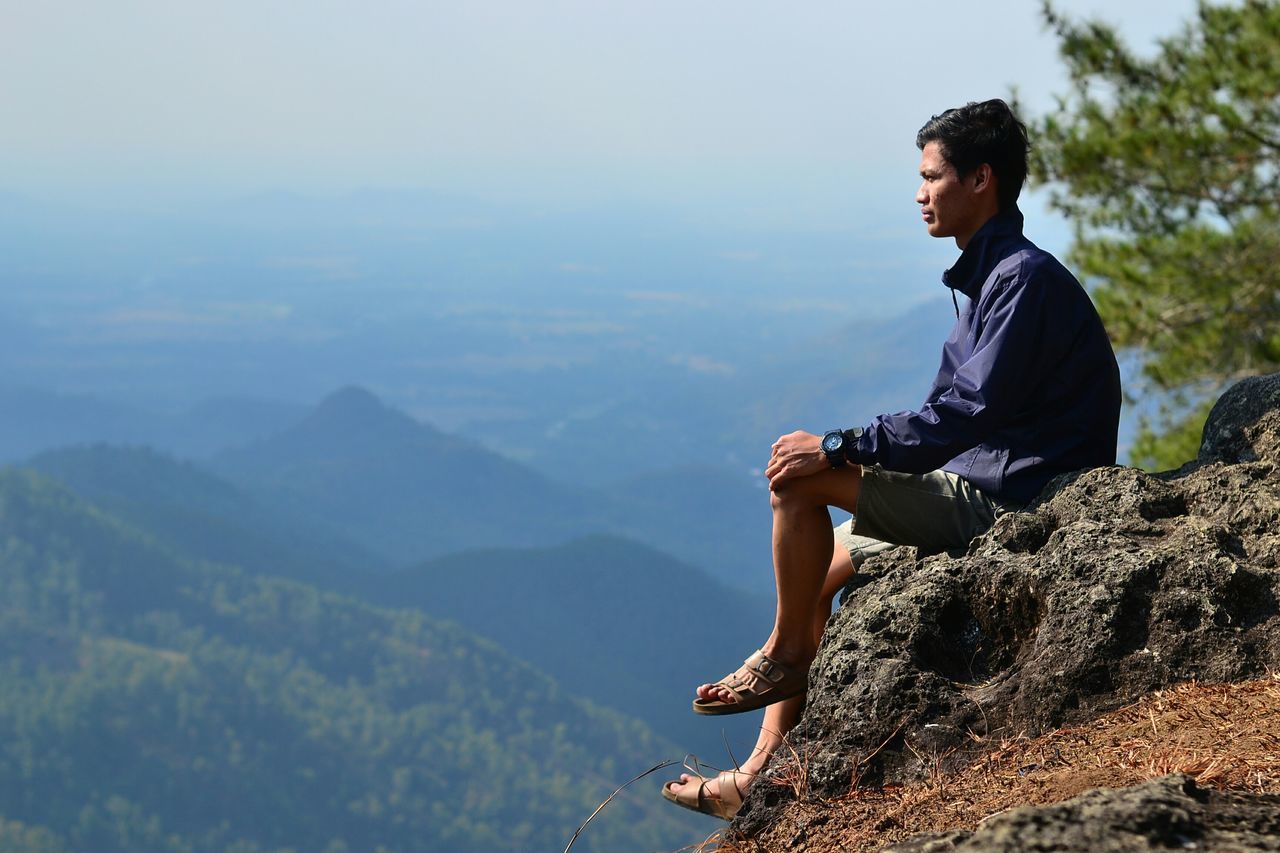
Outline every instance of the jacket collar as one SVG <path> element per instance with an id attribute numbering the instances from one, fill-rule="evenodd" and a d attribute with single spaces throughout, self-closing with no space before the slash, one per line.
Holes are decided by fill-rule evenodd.
<path id="1" fill-rule="evenodd" d="M 943 273 L 942 280 L 947 287 L 960 291 L 971 299 L 976 299 L 983 284 L 994 267 L 1007 255 L 1006 246 L 1008 238 L 1022 236 L 1024 218 L 1020 210 L 1014 205 L 990 218 L 974 235 L 955 264 Z"/>

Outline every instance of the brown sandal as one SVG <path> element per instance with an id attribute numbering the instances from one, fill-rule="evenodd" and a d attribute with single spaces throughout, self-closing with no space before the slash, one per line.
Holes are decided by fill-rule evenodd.
<path id="1" fill-rule="evenodd" d="M 679 780 L 672 780 L 663 785 L 662 794 L 664 798 L 684 808 L 729 821 L 736 815 L 743 802 L 743 792 L 735 778 L 740 775 L 750 779 L 753 775 L 733 770 L 724 771 L 713 777 L 705 777 L 698 770 L 700 765 L 694 756 L 691 764 L 686 760 L 685 767 L 694 778 L 683 784 Z M 719 783 L 719 797 L 715 798 L 704 796 L 706 786 L 711 780 Z M 677 792 L 672 789 L 673 784 L 682 784 L 681 790 Z"/>
<path id="2" fill-rule="evenodd" d="M 799 672 L 774 661 L 760 650 L 745 661 L 741 668 L 720 680 L 716 685 L 727 688 L 733 695 L 736 701 L 725 701 L 698 698 L 692 701 L 693 712 L 705 715 L 719 715 L 741 713 L 753 710 L 803 694 L 807 691 L 807 672 Z"/>

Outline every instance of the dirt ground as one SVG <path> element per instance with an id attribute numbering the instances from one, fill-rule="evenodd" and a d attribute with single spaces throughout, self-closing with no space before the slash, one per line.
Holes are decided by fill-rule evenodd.
<path id="1" fill-rule="evenodd" d="M 1234 684 L 1186 684 L 1158 692 L 1083 726 L 1058 730 L 1036 738 L 1017 738 L 992 744 L 992 749 L 962 772 L 909 786 L 857 790 L 838 800 L 820 801 L 806 794 L 802 770 L 786 782 L 801 794 L 782 820 L 755 839 L 726 839 L 720 832 L 690 850 L 742 853 L 762 851 L 873 850 L 920 833 L 975 828 L 982 820 L 1016 806 L 1059 802 L 1096 787 L 1123 787 L 1174 772 L 1193 776 L 1199 784 L 1223 789 L 1280 793 L 1280 673 L 1269 678 Z"/>

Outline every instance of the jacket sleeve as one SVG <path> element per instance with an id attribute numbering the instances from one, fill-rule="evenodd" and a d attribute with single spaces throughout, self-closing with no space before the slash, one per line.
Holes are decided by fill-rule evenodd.
<path id="1" fill-rule="evenodd" d="M 988 304 L 979 306 L 978 331 L 971 357 L 956 369 L 950 387 L 944 388 L 918 411 L 877 416 L 859 439 L 854 456 L 860 464 L 878 464 L 887 469 L 907 473 L 925 473 L 936 469 L 985 440 L 1021 411 L 1036 384 L 1046 353 L 1050 326 L 1046 301 L 1051 282 L 1037 281 L 1029 284 L 1017 275 L 994 291 Z"/>

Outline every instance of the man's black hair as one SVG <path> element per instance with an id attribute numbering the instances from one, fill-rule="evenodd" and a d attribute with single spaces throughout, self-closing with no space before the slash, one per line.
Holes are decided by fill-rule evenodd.
<path id="1" fill-rule="evenodd" d="M 922 151 L 928 142 L 938 142 L 942 156 L 954 167 L 960 177 L 965 177 L 983 163 L 988 163 L 998 180 L 999 204 L 1002 210 L 1012 206 L 1018 198 L 1027 173 L 1027 159 L 1029 144 L 1026 127 L 1014 114 L 1009 106 L 1000 98 L 981 102 L 971 102 L 961 107 L 948 110 L 931 118 L 917 133 L 916 144 Z"/>

